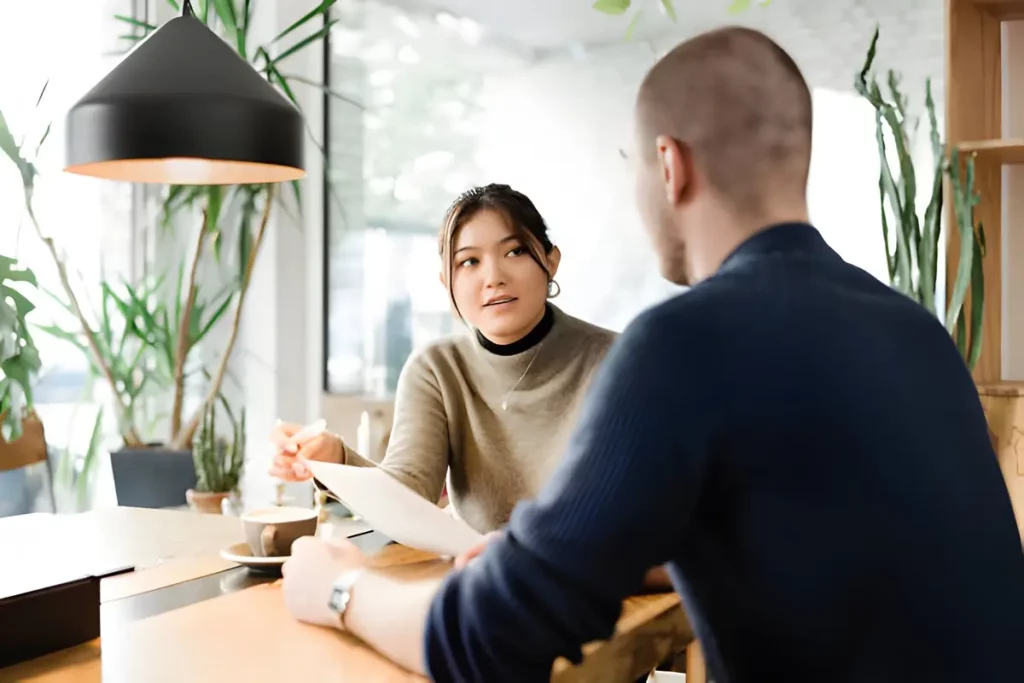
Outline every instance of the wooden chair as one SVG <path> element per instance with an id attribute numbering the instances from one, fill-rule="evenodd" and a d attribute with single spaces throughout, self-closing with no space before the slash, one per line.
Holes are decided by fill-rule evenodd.
<path id="1" fill-rule="evenodd" d="M 17 439 L 7 442 L 0 433 L 0 472 L 12 471 L 43 463 L 46 470 L 46 483 L 53 512 L 57 511 L 54 487 L 54 478 L 51 464 L 48 455 L 44 428 L 42 423 L 35 414 L 30 412 L 22 418 L 22 433 Z"/>

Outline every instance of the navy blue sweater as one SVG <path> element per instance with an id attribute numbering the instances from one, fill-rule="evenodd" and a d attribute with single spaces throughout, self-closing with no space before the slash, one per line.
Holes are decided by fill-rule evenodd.
<path id="1" fill-rule="evenodd" d="M 546 681 L 556 656 L 579 660 L 581 643 L 610 636 L 623 598 L 639 590 L 647 568 L 666 563 L 705 650 L 716 683 L 891 681 L 1020 682 L 1024 675 L 1024 552 L 973 381 L 941 323 L 915 303 L 840 258 L 810 225 L 786 224 L 756 234 L 729 257 L 715 276 L 640 315 L 615 343 L 593 384 L 562 465 L 536 500 L 518 505 L 504 534 L 471 567 L 448 578 L 431 606 L 425 645 L 429 674 L 438 681 Z"/>

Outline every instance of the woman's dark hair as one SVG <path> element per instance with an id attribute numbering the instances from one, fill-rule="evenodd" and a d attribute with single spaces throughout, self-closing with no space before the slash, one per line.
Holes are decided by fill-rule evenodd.
<path id="1" fill-rule="evenodd" d="M 452 303 L 458 311 L 453 292 L 452 283 L 454 268 L 454 244 L 459 229 L 482 210 L 493 210 L 502 215 L 531 257 L 551 279 L 551 275 L 542 256 L 552 253 L 554 246 L 548 235 L 548 228 L 542 216 L 530 199 L 525 195 L 504 184 L 490 184 L 471 189 L 458 196 L 447 210 L 439 237 L 439 250 L 446 277 L 446 283 Z"/>

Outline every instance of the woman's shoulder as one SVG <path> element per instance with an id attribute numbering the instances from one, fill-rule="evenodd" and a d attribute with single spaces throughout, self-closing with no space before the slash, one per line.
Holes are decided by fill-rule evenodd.
<path id="1" fill-rule="evenodd" d="M 556 315 L 556 325 L 560 325 L 563 329 L 560 335 L 563 343 L 577 349 L 590 348 L 602 355 L 614 342 L 618 335 L 615 331 L 605 328 L 569 314 L 558 308 L 553 307 Z"/>
<path id="2" fill-rule="evenodd" d="M 403 368 L 403 372 L 419 375 L 428 374 L 435 376 L 446 373 L 455 367 L 461 365 L 460 359 L 469 351 L 472 344 L 472 340 L 469 334 L 456 332 L 430 341 L 413 351 L 409 356 Z"/>

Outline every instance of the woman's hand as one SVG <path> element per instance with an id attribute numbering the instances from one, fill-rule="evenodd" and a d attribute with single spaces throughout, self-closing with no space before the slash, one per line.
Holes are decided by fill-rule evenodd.
<path id="1" fill-rule="evenodd" d="M 341 438 L 332 433 L 325 431 L 309 438 L 296 440 L 294 437 L 302 430 L 303 425 L 282 422 L 277 424 L 269 437 L 277 450 L 268 474 L 286 481 L 304 481 L 310 479 L 312 475 L 301 460 L 308 460 L 342 464 L 344 457 L 344 447 Z"/>
<path id="2" fill-rule="evenodd" d="M 342 625 L 339 615 L 328 606 L 335 580 L 348 571 L 366 569 L 366 558 L 362 551 L 347 539 L 326 540 L 310 536 L 298 538 L 292 545 L 290 558 L 282 565 L 283 591 L 285 602 L 292 616 L 301 621 L 341 629 Z"/>

